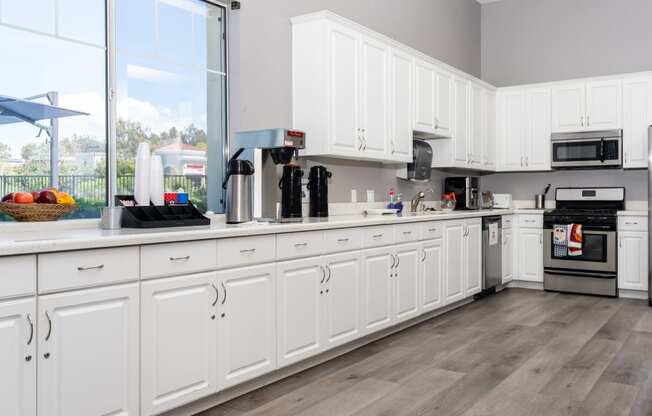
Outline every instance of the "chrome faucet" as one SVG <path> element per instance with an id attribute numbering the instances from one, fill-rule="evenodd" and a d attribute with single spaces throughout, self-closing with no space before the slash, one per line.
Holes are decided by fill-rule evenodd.
<path id="1" fill-rule="evenodd" d="M 434 194 L 434 192 L 431 188 L 426 190 L 417 192 L 410 202 L 410 211 L 411 213 L 415 213 L 417 212 L 422 200 L 426 197 L 426 192 L 430 192 Z"/>

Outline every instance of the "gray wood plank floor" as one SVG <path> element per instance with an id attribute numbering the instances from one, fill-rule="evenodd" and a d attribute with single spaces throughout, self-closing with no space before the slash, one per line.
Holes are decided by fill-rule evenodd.
<path id="1" fill-rule="evenodd" d="M 569 415 L 612 415 L 652 416 L 652 310 L 645 301 L 578 296 L 521 289 L 507 289 L 494 296 L 468 305 L 368 345 L 316 367 L 255 391 L 200 414 L 204 416 L 394 416 L 452 415 L 474 416 Z"/>

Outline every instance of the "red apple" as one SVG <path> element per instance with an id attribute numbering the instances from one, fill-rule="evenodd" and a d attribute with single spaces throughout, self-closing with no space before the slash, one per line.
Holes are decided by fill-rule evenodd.
<path id="1" fill-rule="evenodd" d="M 49 190 L 45 190 L 41 192 L 40 193 L 36 199 L 36 202 L 44 204 L 56 204 L 57 202 L 57 197 L 55 193 Z"/>
<path id="2" fill-rule="evenodd" d="M 34 203 L 34 199 L 31 193 L 23 192 L 16 192 L 14 196 L 14 202 L 20 204 L 29 204 Z"/>

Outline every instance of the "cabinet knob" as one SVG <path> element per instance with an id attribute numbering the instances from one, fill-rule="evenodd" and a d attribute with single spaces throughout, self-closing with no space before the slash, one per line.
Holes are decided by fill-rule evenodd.
<path id="1" fill-rule="evenodd" d="M 48 352 L 43 355 L 45 359 L 49 359 L 50 357 L 50 353 Z"/>
<path id="2" fill-rule="evenodd" d="M 28 362 L 30 362 L 32 360 L 32 356 L 30 355 L 29 355 L 25 357 L 25 361 Z"/>

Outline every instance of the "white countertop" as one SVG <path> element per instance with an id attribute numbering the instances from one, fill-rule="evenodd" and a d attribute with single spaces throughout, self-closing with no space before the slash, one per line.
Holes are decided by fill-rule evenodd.
<path id="1" fill-rule="evenodd" d="M 424 221 L 457 219 L 509 214 L 521 212 L 538 213 L 534 210 L 519 210 L 497 209 L 495 210 L 459 211 L 448 213 L 427 213 L 403 216 L 349 215 L 332 216 L 324 219 L 308 218 L 300 223 L 274 224 L 262 224 L 254 223 L 239 225 L 230 225 L 222 223 L 215 223 L 209 226 L 154 229 L 125 229 L 110 231 L 95 228 L 61 229 L 52 229 L 44 231 L 18 231 L 0 232 L 0 256 L 27 254 L 123 246 L 209 239 L 320 230 L 351 227 L 395 224 Z"/>

